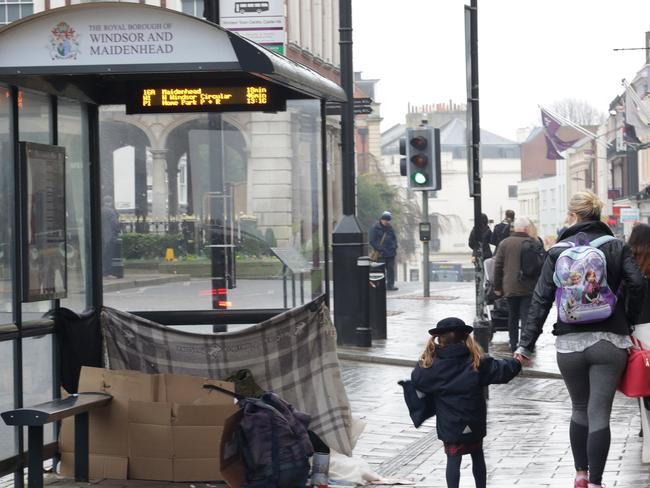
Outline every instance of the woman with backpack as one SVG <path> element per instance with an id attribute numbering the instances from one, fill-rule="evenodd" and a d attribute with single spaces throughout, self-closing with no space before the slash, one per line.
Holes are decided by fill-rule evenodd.
<path id="1" fill-rule="evenodd" d="M 570 225 L 560 236 L 559 242 L 550 249 L 534 292 L 528 315 L 515 356 L 525 364 L 532 358 L 535 345 L 553 302 L 557 300 L 558 316 L 553 332 L 556 336 L 557 362 L 572 401 L 572 414 L 569 431 L 576 473 L 574 488 L 600 488 L 610 444 L 610 417 L 614 395 L 627 363 L 627 348 L 632 346 L 630 339 L 630 318 L 638 316 L 644 298 L 645 280 L 629 247 L 614 237 L 609 227 L 600 220 L 603 203 L 595 194 L 585 191 L 574 194 L 568 205 L 568 220 Z M 598 296 L 583 302 L 582 296 L 593 278 L 592 271 L 598 286 Z M 623 284 L 629 297 L 629 306 L 626 313 L 625 300 L 618 300 L 617 293 Z"/>

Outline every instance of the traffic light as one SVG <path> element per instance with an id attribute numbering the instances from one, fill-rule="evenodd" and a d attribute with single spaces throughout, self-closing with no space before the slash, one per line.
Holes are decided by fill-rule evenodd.
<path id="1" fill-rule="evenodd" d="M 414 129 L 407 129 L 406 142 L 406 164 L 408 180 L 408 188 L 415 190 L 439 190 L 441 186 L 440 149 L 440 134 L 438 129 L 434 129 L 430 127 L 422 127 Z"/>
<path id="2" fill-rule="evenodd" d="M 407 142 L 406 141 L 406 137 L 401 137 L 399 140 L 399 152 L 401 156 L 405 156 L 406 156 L 407 152 L 406 147 Z M 406 157 L 402 157 L 400 160 L 400 176 L 407 176 L 407 162 Z"/>

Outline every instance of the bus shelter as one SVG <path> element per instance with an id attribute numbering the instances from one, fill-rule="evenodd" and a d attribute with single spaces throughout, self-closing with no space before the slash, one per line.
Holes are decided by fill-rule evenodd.
<path id="1" fill-rule="evenodd" d="M 133 312 L 171 326 L 206 332 L 220 325 L 255 323 L 277 314 L 290 304 L 328 294 L 328 206 L 325 101 L 344 102 L 345 94 L 338 85 L 307 68 L 206 21 L 170 10 L 143 4 L 121 2 L 80 4 L 35 14 L 0 29 L 0 357 L 0 411 L 57 398 L 60 388 L 56 333 L 49 313 L 65 307 L 79 314 L 97 314 L 102 306 Z M 0 475 L 20 472 L 26 444 L 21 430 L 0 424 Z M 55 430 L 46 431 L 50 454 L 56 453 Z M 287 283 L 301 288 L 289 293 Z"/>

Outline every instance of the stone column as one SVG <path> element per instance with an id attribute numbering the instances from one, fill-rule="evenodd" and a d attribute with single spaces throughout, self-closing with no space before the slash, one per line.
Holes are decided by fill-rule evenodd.
<path id="1" fill-rule="evenodd" d="M 164 149 L 151 149 L 153 161 L 152 168 L 152 220 L 160 221 L 167 219 L 167 198 L 168 194 L 167 175 L 167 154 L 168 150 Z"/>

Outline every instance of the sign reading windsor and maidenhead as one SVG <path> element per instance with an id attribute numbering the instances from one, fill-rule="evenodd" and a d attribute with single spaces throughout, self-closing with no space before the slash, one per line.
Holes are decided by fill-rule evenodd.
<path id="1" fill-rule="evenodd" d="M 272 87 L 258 84 L 243 84 L 238 86 L 195 86 L 183 87 L 179 86 L 159 87 L 139 87 L 134 90 L 126 109 L 128 114 L 149 113 L 205 112 L 238 111 L 266 111 L 285 110 L 285 101 L 276 97 Z"/>
<path id="2" fill-rule="evenodd" d="M 23 261 L 23 290 L 22 301 L 27 302 L 63 298 L 67 296 L 66 252 L 65 162 L 65 149 L 61 147 L 25 142 L 20 142 L 22 182 L 21 188 Z"/>

